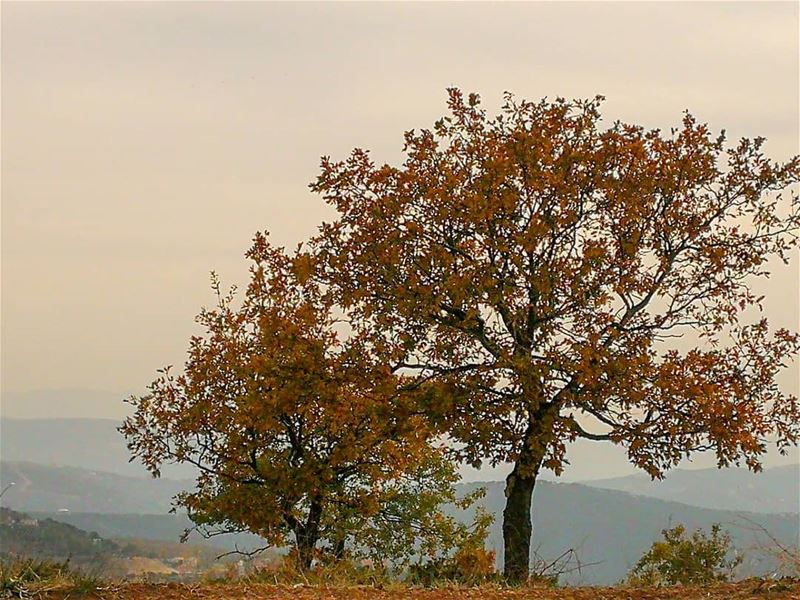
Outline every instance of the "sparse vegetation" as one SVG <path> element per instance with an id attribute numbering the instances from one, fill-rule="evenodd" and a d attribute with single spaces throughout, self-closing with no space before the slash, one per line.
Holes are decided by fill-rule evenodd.
<path id="1" fill-rule="evenodd" d="M 776 566 L 774 570 L 775 575 L 779 575 L 796 578 L 800 577 L 800 541 L 796 537 L 794 543 L 782 542 L 764 526 L 747 517 L 740 517 L 739 526 L 754 533 L 757 541 L 748 549 L 757 551 L 773 560 Z"/>
<path id="2" fill-rule="evenodd" d="M 3 541 L 1 551 L 5 554 L 47 558 L 71 558 L 82 563 L 90 563 L 103 560 L 107 556 L 121 553 L 121 547 L 114 542 L 102 538 L 95 532 L 88 532 L 78 528 L 49 518 L 40 519 L 0 506 L 0 537 Z"/>
<path id="3" fill-rule="evenodd" d="M 737 583 L 719 584 L 712 586 L 673 586 L 661 588 L 598 587 L 590 588 L 556 588 L 531 585 L 510 587 L 494 584 L 472 587 L 450 584 L 427 588 L 390 584 L 360 585 L 353 584 L 339 585 L 308 583 L 286 584 L 264 583 L 249 581 L 195 585 L 139 583 L 127 583 L 88 597 L 95 599 L 112 600 L 257 600 L 501 600 L 697 600 L 701 598 L 705 600 L 795 600 L 800 592 L 800 584 L 797 580 L 773 581 L 750 580 Z M 66 591 L 46 593 L 39 596 L 44 600 L 73 600 L 84 597 Z"/>
<path id="4" fill-rule="evenodd" d="M 73 568 L 68 561 L 58 562 L 45 559 L 23 558 L 5 558 L 0 561 L 0 598 L 28 598 L 38 596 L 51 592 L 66 592 L 78 596 L 87 595 L 97 592 L 102 586 L 102 580 L 98 577 L 81 570 Z"/>
<path id="5" fill-rule="evenodd" d="M 680 524 L 662 531 L 663 540 L 655 541 L 650 549 L 638 562 L 629 575 L 628 583 L 637 586 L 702 585 L 729 581 L 732 577 L 735 569 L 742 561 L 741 555 L 736 554 L 732 546 L 730 534 L 722 531 L 720 524 L 713 525 L 710 534 L 698 529 L 688 536 L 685 527 Z"/>

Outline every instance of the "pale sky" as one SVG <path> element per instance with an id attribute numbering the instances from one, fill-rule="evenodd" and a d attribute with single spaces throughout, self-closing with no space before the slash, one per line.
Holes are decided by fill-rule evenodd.
<path id="1" fill-rule="evenodd" d="M 46 416 L 59 410 L 20 401 L 28 392 L 46 390 L 95 390 L 114 396 L 143 391 L 159 366 L 182 363 L 199 307 L 212 302 L 207 273 L 215 269 L 226 283 L 243 283 L 248 265 L 242 256 L 255 230 L 269 229 L 276 243 L 295 246 L 333 213 L 306 187 L 316 176 L 321 154 L 343 157 L 354 145 L 371 149 L 376 160 L 397 162 L 405 129 L 427 127 L 445 112 L 446 86 L 479 92 L 491 113 L 499 106 L 504 89 L 526 98 L 606 96 L 604 116 L 666 129 L 679 124 L 684 108 L 716 129 L 727 128 L 730 138 L 763 135 L 769 156 L 783 160 L 798 152 L 798 3 L 271 4 L 267 3 L 2 3 L 2 388 L 5 416 Z M 775 269 L 770 283 L 759 287 L 767 295 L 766 312 L 773 324 L 798 329 L 798 261 Z M 121 416 L 126 407 L 90 395 L 62 407 L 72 416 Z M 781 377 L 783 385 L 798 392 L 797 368 Z"/>

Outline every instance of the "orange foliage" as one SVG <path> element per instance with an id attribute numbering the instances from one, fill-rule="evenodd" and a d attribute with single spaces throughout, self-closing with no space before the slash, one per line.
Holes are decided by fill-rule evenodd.
<path id="1" fill-rule="evenodd" d="M 518 101 L 509 94 L 500 115 L 489 119 L 476 96 L 450 89 L 448 114 L 429 129 L 405 133 L 405 160 L 401 166 L 378 165 L 361 148 L 339 163 L 324 157 L 319 177 L 311 187 L 339 212 L 313 242 L 333 299 L 359 317 L 362 333 L 392 356 L 396 371 L 438 384 L 440 393 L 427 408 L 432 421 L 463 444 L 460 456 L 474 463 L 512 461 L 516 466 L 508 481 L 506 517 L 506 572 L 518 578 L 527 567 L 527 555 L 509 556 L 509 547 L 524 551 L 530 531 L 530 494 L 540 467 L 562 471 L 566 444 L 579 437 L 624 445 L 632 462 L 656 478 L 694 451 L 713 450 L 721 467 L 742 461 L 756 470 L 771 438 L 784 450 L 800 436 L 800 404 L 776 386 L 775 375 L 798 350 L 797 334 L 769 328 L 766 318 L 744 319 L 760 311 L 760 300 L 751 289 L 753 279 L 766 276 L 768 259 L 787 260 L 796 247 L 800 207 L 792 188 L 800 178 L 799 158 L 780 165 L 764 157 L 761 138 L 730 145 L 687 113 L 680 127 L 667 134 L 620 122 L 601 128 L 600 97 L 587 101 Z"/>
<path id="2" fill-rule="evenodd" d="M 215 308 L 203 310 L 196 319 L 206 333 L 192 338 L 184 372 L 177 376 L 168 368 L 152 383 L 149 395 L 130 400 L 137 410 L 121 427 L 130 449 L 157 477 L 164 462 L 186 462 L 199 468 L 198 490 L 181 494 L 176 501 L 204 531 L 249 531 L 263 537 L 270 544 L 286 544 L 292 535 L 303 567 L 310 565 L 319 541 L 326 540 L 330 549 L 341 548 L 357 524 L 378 516 L 384 504 L 396 497 L 398 481 L 414 489 L 417 474 L 439 464 L 439 451 L 430 444 L 430 430 L 416 408 L 417 392 L 403 389 L 403 377 L 393 373 L 362 337 L 337 335 L 337 316 L 312 276 L 313 260 L 299 252 L 294 258 L 269 245 L 264 235 L 257 235 L 248 255 L 252 260 L 251 281 L 239 306 L 234 293 L 223 294 L 216 276 L 212 281 L 219 301 Z"/>

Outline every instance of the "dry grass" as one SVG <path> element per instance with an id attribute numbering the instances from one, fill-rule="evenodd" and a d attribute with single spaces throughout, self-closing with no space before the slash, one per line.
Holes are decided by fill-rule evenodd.
<path id="1" fill-rule="evenodd" d="M 392 586 L 341 586 L 333 587 L 300 585 L 236 584 L 225 583 L 200 585 L 129 583 L 98 590 L 88 595 L 80 595 L 62 590 L 42 594 L 41 598 L 49 600 L 63 600 L 81 598 L 94 598 L 108 600 L 368 600 L 475 600 L 479 599 L 494 600 L 681 600 L 689 599 L 722 600 L 735 600 L 747 598 L 800 599 L 800 580 L 771 581 L 754 579 L 741 582 L 703 587 L 638 588 L 624 587 L 594 588 L 508 588 L 492 586 L 466 587 L 415 588 L 400 585 Z"/>
<path id="2" fill-rule="evenodd" d="M 63 592 L 77 596 L 86 596 L 98 590 L 101 580 L 97 577 L 89 573 L 71 568 L 68 561 L 61 562 L 39 559 L 29 558 L 27 559 L 4 560 L 0 561 L 0 598 L 28 598 L 49 597 L 53 592 L 59 595 Z"/>

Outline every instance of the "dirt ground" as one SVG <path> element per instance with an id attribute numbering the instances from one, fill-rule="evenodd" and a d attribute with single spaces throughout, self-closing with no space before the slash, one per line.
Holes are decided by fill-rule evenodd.
<path id="1" fill-rule="evenodd" d="M 620 588 L 566 588 L 554 589 L 534 588 L 512 589 L 487 586 L 475 588 L 455 587 L 425 589 L 396 586 L 387 588 L 360 586 L 327 588 L 318 586 L 297 586 L 254 584 L 207 584 L 203 585 L 130 583 L 110 587 L 90 596 L 79 596 L 74 593 L 52 592 L 40 597 L 47 600 L 63 600 L 81 598 L 101 598 L 105 600 L 318 600 L 398 600 L 407 598 L 413 600 L 524 600 L 683 600 L 687 599 L 732 600 L 748 598 L 763 599 L 800 599 L 800 580 L 768 581 L 749 580 L 732 584 L 723 584 L 710 587 L 678 587 L 658 589 Z"/>

